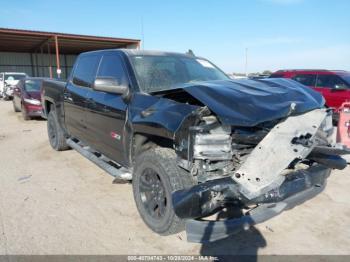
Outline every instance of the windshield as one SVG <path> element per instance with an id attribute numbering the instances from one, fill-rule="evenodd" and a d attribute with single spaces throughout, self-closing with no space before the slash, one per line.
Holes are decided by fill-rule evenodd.
<path id="1" fill-rule="evenodd" d="M 144 55 L 139 56 L 131 56 L 131 61 L 141 90 L 147 93 L 164 90 L 173 89 L 182 84 L 193 82 L 215 80 L 227 80 L 229 79 L 223 72 L 208 61 L 203 59 L 187 57 L 175 55 L 160 56 Z"/>
<path id="2" fill-rule="evenodd" d="M 26 75 L 22 74 L 6 74 L 5 77 L 5 81 L 21 80 L 22 79 L 26 77 Z"/>
<path id="3" fill-rule="evenodd" d="M 26 80 L 25 83 L 25 90 L 29 92 L 38 91 L 40 91 L 41 83 L 41 81 L 39 80 Z"/>

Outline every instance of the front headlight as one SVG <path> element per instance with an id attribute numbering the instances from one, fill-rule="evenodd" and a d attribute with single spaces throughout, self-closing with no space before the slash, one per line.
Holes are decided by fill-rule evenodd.
<path id="1" fill-rule="evenodd" d="M 34 105 L 39 105 L 42 103 L 38 100 L 34 99 L 26 99 L 25 97 L 24 101 L 27 103 Z"/>

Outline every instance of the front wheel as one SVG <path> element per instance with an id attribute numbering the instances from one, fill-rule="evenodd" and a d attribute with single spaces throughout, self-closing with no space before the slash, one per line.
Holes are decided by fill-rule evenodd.
<path id="1" fill-rule="evenodd" d="M 135 202 L 138 210 L 142 218 L 148 227 L 155 232 L 162 235 L 167 235 L 176 233 L 184 229 L 184 221 L 175 215 L 171 199 L 171 194 L 175 191 L 193 186 L 196 182 L 189 173 L 177 166 L 176 161 L 176 155 L 173 149 L 157 147 L 142 153 L 136 158 L 132 184 Z"/>

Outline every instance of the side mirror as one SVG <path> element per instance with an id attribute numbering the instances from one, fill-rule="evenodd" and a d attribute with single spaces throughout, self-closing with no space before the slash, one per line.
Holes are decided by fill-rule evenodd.
<path id="1" fill-rule="evenodd" d="M 96 78 L 94 82 L 92 87 L 94 90 L 99 91 L 110 93 L 118 94 L 123 95 L 127 94 L 128 90 L 128 86 L 120 84 L 119 82 L 116 78 L 110 77 L 98 77 L 100 78 Z"/>

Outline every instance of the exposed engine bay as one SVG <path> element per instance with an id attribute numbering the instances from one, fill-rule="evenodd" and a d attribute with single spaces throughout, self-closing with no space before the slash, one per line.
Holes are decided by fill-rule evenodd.
<path id="1" fill-rule="evenodd" d="M 344 169 L 348 163 L 340 156 L 350 153 L 349 149 L 342 145 L 333 143 L 332 111 L 324 107 L 324 99 L 317 93 L 294 82 L 281 79 L 272 80 L 216 82 L 185 86 L 181 88 L 156 93 L 161 99 L 159 103 L 152 106 L 153 110 L 164 106 L 164 99 L 190 107 L 194 111 L 179 122 L 180 126 L 174 132 L 174 148 L 177 154 L 177 164 L 192 175 L 198 183 L 190 188 L 174 191 L 171 198 L 176 216 L 188 220 L 186 229 L 188 240 L 196 242 L 212 241 L 223 238 L 244 225 L 250 225 L 261 222 L 285 210 L 303 202 L 321 192 L 332 169 Z M 239 218 L 220 221 L 207 221 L 208 217 L 229 209 L 237 209 L 242 212 Z M 169 103 L 167 112 L 177 112 L 177 104 Z M 212 233 L 207 239 L 203 239 L 209 227 Z"/>
<path id="2" fill-rule="evenodd" d="M 188 141 L 182 141 L 177 149 L 180 156 L 183 149 L 187 153 L 186 160 L 179 158 L 179 165 L 197 178 L 199 184 L 190 189 L 178 191 L 173 194 L 174 209 L 181 218 L 200 218 L 210 215 L 232 203 L 239 205 L 269 203 L 279 201 L 310 186 L 318 183 L 322 184 L 333 168 L 344 169 L 348 163 L 338 155 L 349 153 L 346 149 L 332 145 L 331 136 L 333 131 L 331 110 L 323 109 L 316 109 L 303 114 L 295 115 L 276 121 L 265 123 L 252 127 L 234 127 L 220 124 L 216 116 L 203 114 L 200 125 L 190 127 Z M 315 178 L 311 172 L 323 170 L 325 174 Z"/>

